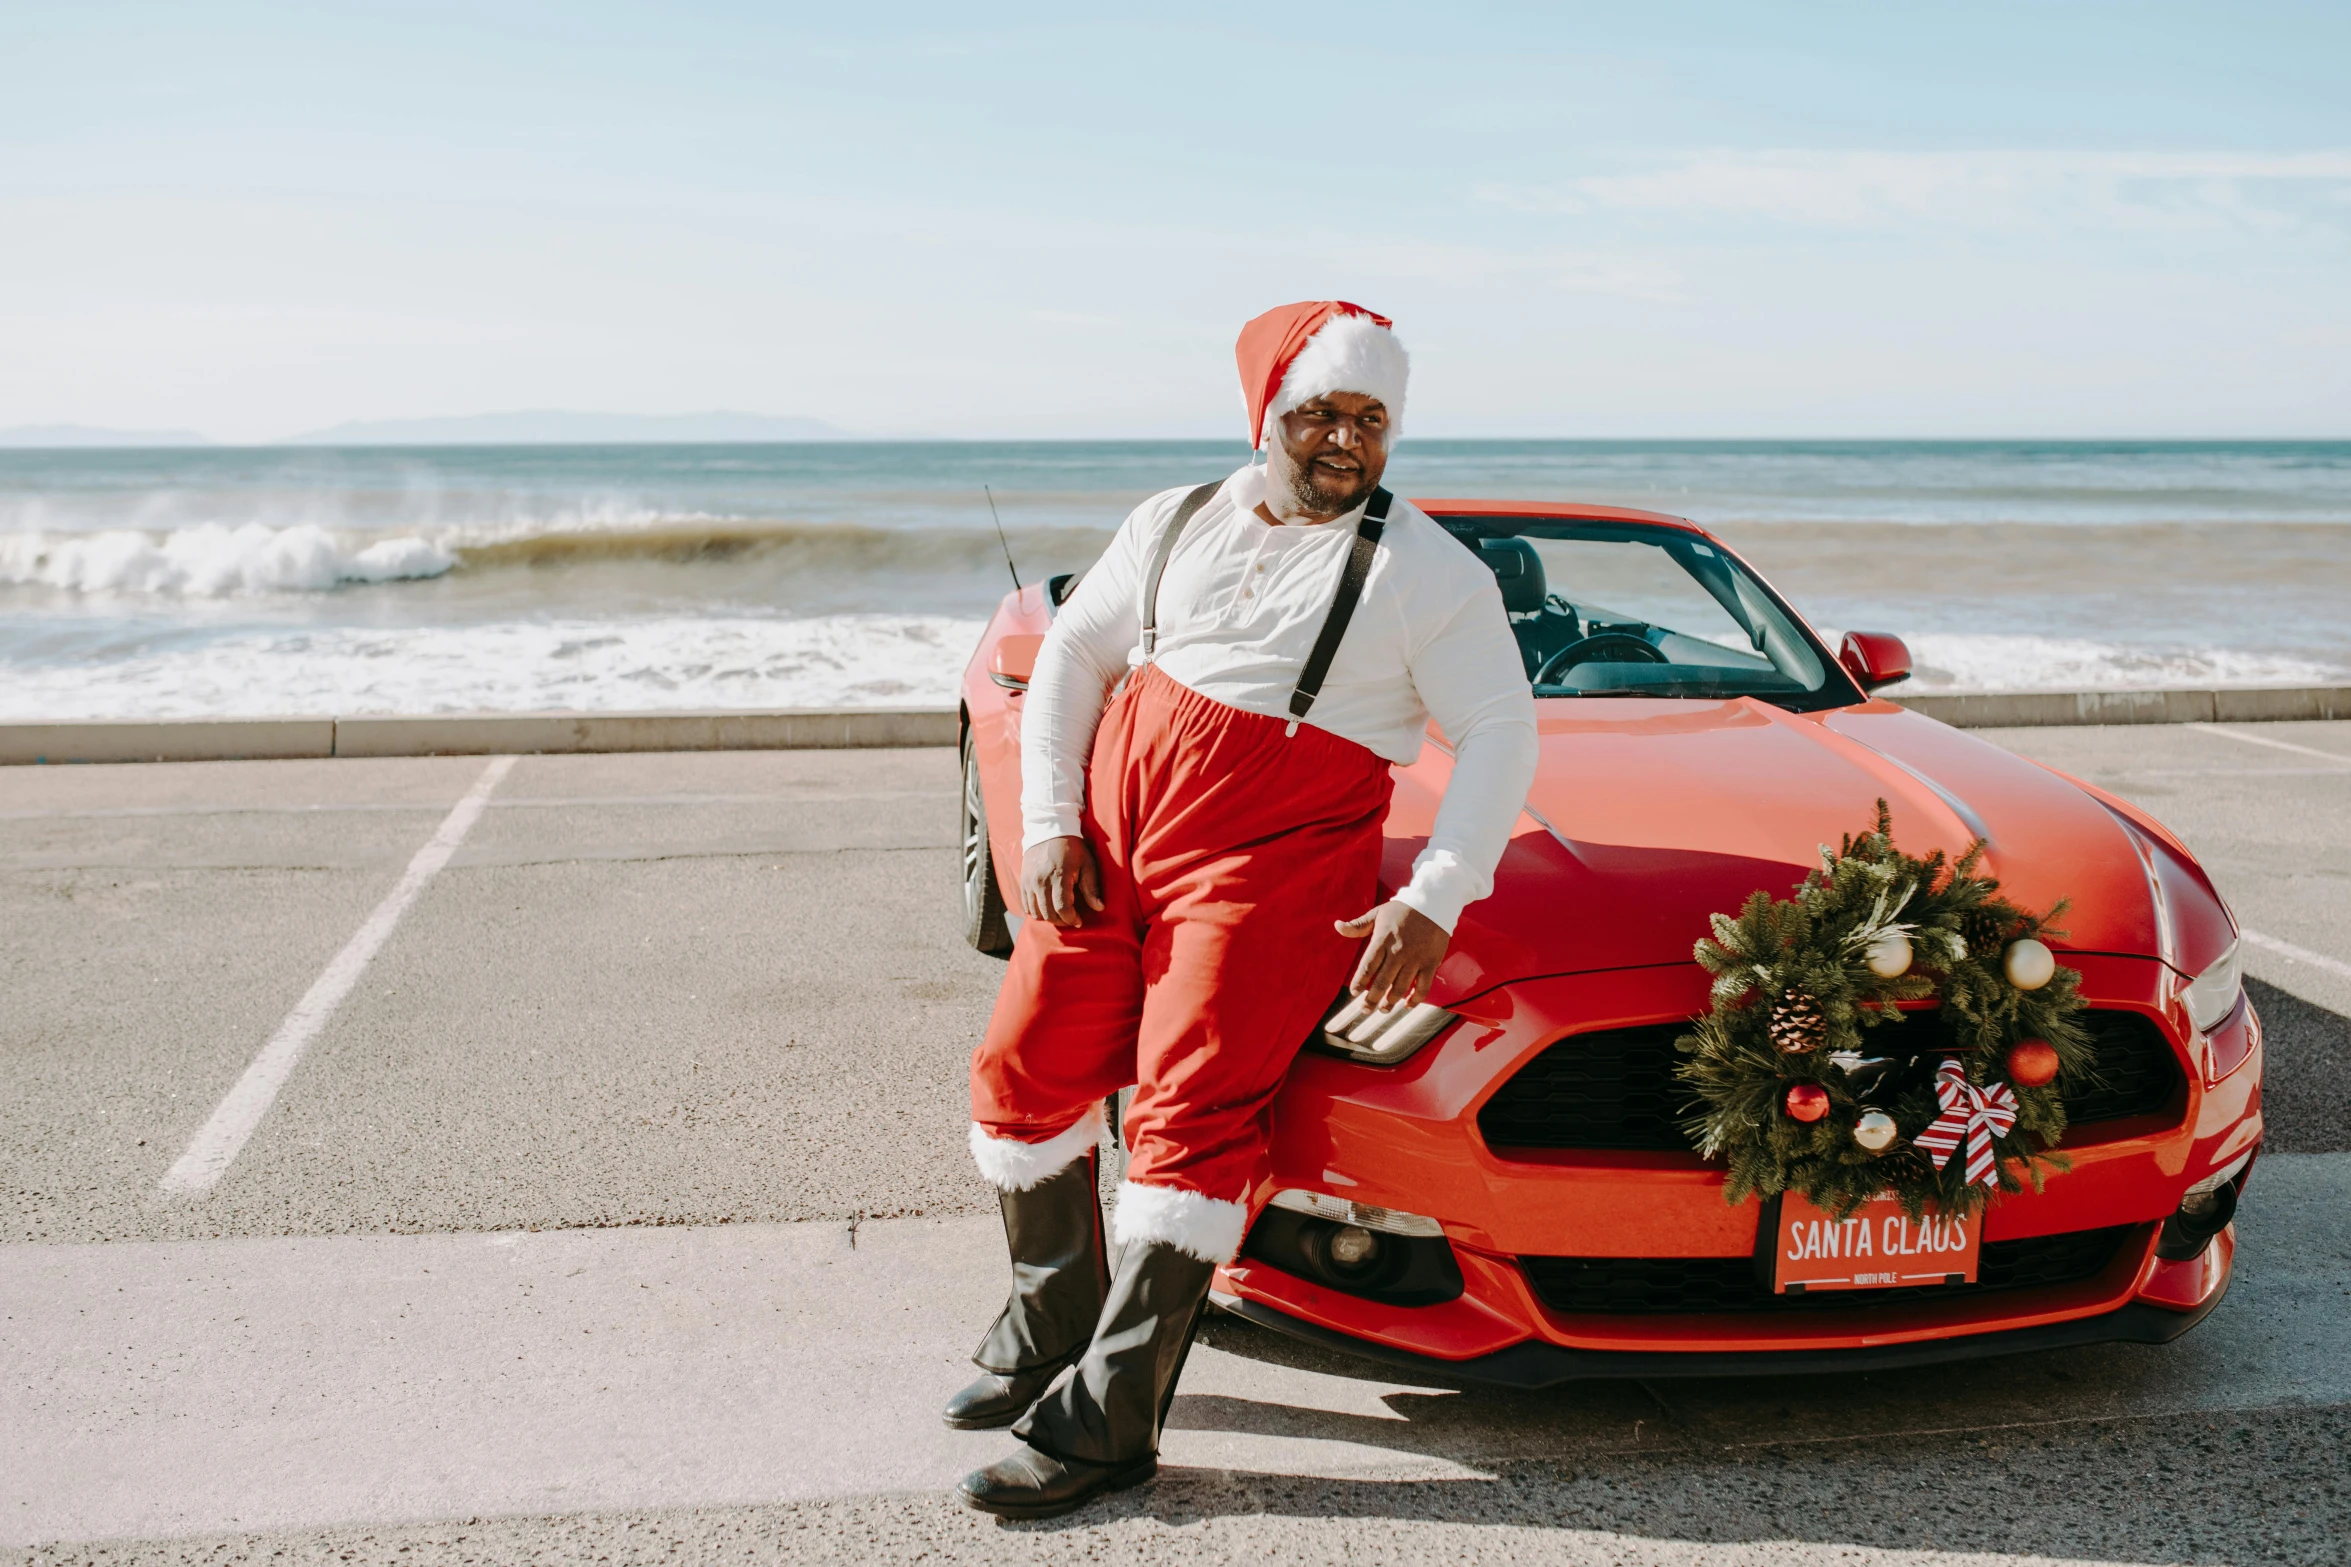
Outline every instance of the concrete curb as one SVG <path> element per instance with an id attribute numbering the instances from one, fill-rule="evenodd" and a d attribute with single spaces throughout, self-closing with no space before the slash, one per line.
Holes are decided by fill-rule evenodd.
<path id="1" fill-rule="evenodd" d="M 334 718 L 250 719 L 222 719 L 177 721 L 97 720 L 0 725 L 0 764 L 314 758 L 334 755 Z"/>
<path id="2" fill-rule="evenodd" d="M 576 713 L 82 721 L 0 724 L 0 765 L 579 752 L 942 747 L 958 743 L 958 715 L 954 709 L 815 710 Z M 2351 687 L 2172 691 L 2034 692 L 1931 694 L 1893 698 L 1912 710 L 1961 728 L 2351 719 Z"/>
<path id="3" fill-rule="evenodd" d="M 470 714 L 333 718 L 133 720 L 0 724 L 0 765 L 33 764 L 580 752 L 806 749 L 952 746 L 958 742 L 958 714 L 951 708 L 620 713 Z"/>
<path id="4" fill-rule="evenodd" d="M 1900 695 L 1887 692 L 1888 698 L 1924 715 L 1961 728 L 2022 727 L 2203 722 L 2313 721 L 2351 718 L 2351 687 L 2253 688 L 2153 691 L 2013 692 Z"/>
<path id="5" fill-rule="evenodd" d="M 590 714 L 495 714 L 337 719 L 334 745 L 336 756 L 400 756 L 442 754 L 799 749 L 953 746 L 959 741 L 959 716 L 953 708 L 842 710 L 715 711 Z"/>

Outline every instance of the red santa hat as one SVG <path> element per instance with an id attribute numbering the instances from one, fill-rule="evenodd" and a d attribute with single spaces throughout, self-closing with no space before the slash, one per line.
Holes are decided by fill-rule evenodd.
<path id="1" fill-rule="evenodd" d="M 1387 318 L 1345 300 L 1295 302 L 1266 312 L 1245 325 L 1235 345 L 1252 446 L 1262 448 L 1271 419 L 1318 397 L 1343 390 L 1377 397 L 1386 407 L 1391 432 L 1401 425 L 1410 360 Z"/>

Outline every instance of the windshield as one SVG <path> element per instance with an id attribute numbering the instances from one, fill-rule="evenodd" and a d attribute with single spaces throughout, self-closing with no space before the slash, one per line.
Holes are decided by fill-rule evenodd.
<path id="1" fill-rule="evenodd" d="M 1815 641 L 1744 567 L 1717 547 L 1682 530 L 1633 524 L 1448 516 L 1439 520 L 1495 571 L 1530 680 L 1538 697 L 1609 696 L 1704 698 L 1751 696 L 1798 709 L 1848 704 L 1859 695 Z"/>

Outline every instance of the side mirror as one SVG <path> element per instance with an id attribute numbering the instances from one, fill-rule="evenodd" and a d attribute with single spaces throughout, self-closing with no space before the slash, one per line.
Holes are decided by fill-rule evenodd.
<path id="1" fill-rule="evenodd" d="M 1027 689 L 1044 637 L 1038 634 L 1016 634 L 1002 637 L 997 643 L 992 653 L 989 666 L 989 676 L 995 684 L 1015 692 L 1021 692 Z"/>
<path id="2" fill-rule="evenodd" d="M 1908 648 L 1900 638 L 1888 633 L 1856 631 L 1844 634 L 1838 660 L 1866 693 L 1908 679 L 1912 672 L 1912 660 Z"/>

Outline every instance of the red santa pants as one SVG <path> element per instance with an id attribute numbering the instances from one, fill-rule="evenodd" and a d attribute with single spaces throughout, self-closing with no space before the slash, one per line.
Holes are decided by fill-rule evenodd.
<path id="1" fill-rule="evenodd" d="M 1109 704 L 1093 746 L 1083 831 L 1099 863 L 1105 908 L 1071 930 L 1037 919 L 1024 920 L 987 1033 L 971 1064 L 975 1154 L 996 1184 L 1017 1189 L 1049 1174 L 1027 1167 L 1052 1144 L 1056 1168 L 1084 1151 L 1096 1101 L 1134 1084 L 1124 1128 L 1130 1157 L 1118 1231 L 1130 1240 L 1132 1187 L 1159 1188 L 1180 1208 L 1240 1203 L 1261 1172 L 1270 1102 L 1300 1045 L 1347 978 L 1360 946 L 1332 928 L 1374 906 L 1383 822 L 1393 782 L 1387 762 L 1365 747 L 1319 729 L 1242 711 L 1204 697 L 1146 665 Z"/>

